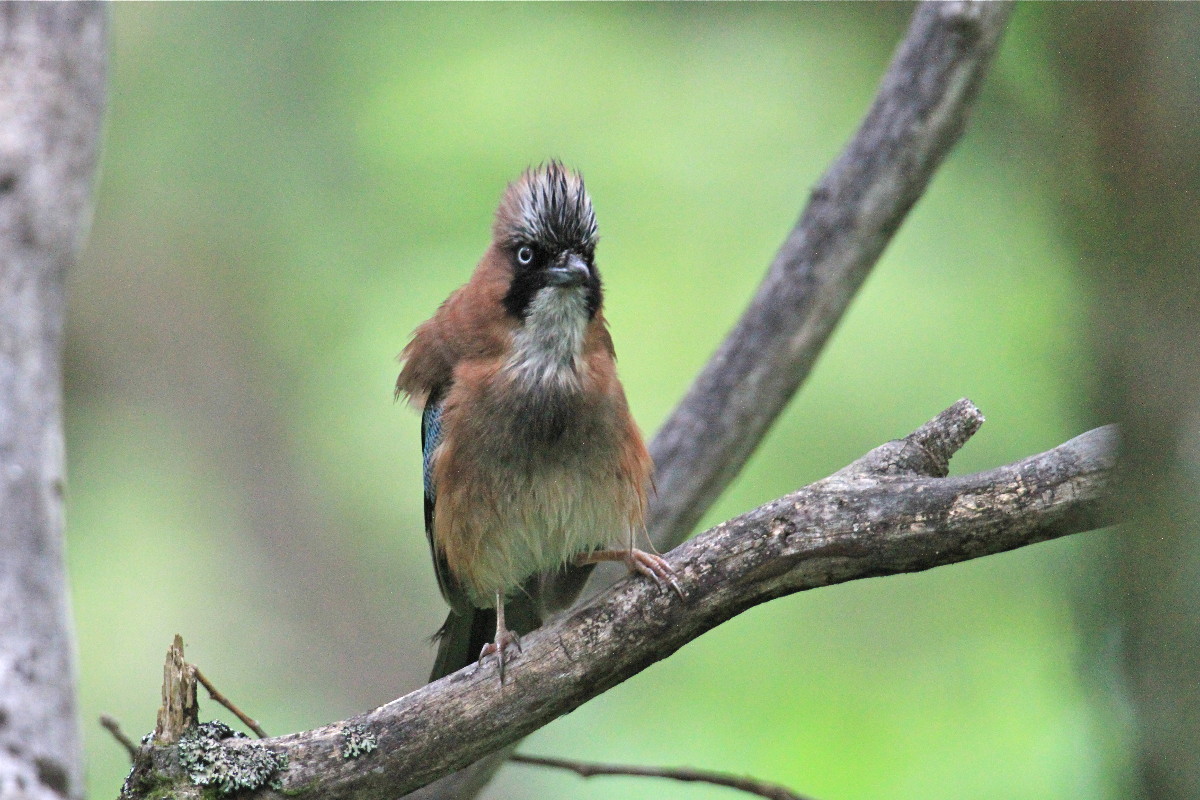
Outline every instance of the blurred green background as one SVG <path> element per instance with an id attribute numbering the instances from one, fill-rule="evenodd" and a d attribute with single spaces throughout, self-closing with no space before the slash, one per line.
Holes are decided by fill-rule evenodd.
<path id="1" fill-rule="evenodd" d="M 491 214 L 505 184 L 527 166 L 556 156 L 585 173 L 600 223 L 608 311 L 628 397 L 647 436 L 655 431 L 746 303 L 817 179 L 859 122 L 912 10 L 906 5 L 114 5 L 110 106 L 94 230 L 72 282 L 68 355 L 69 541 L 91 797 L 114 797 L 127 768 L 124 754 L 94 721 L 104 711 L 138 735 L 154 726 L 164 651 L 178 631 L 190 659 L 273 734 L 304 729 L 371 708 L 421 685 L 434 655 L 428 639 L 444 615 L 422 531 L 417 415 L 391 400 L 397 354 L 411 331 L 467 276 L 488 242 Z M 524 752 L 588 759 L 695 766 L 754 775 L 820 798 L 1118 798 L 1129 784 L 1128 733 L 1104 663 L 1092 663 L 1073 601 L 1093 591 L 1090 563 L 1104 554 L 1105 534 L 1090 534 L 923 574 L 870 580 L 782 599 L 747 613 L 527 740 Z M 1055 221 L 1065 186 L 1055 164 L 1071 144 L 1056 133 L 1062 93 L 1040 6 L 1019 6 L 967 134 L 874 271 L 808 382 L 746 469 L 705 520 L 712 524 L 830 473 L 878 443 L 904 434 L 965 394 L 990 420 L 951 466 L 956 473 L 983 469 L 1048 448 L 1091 427 L 1085 293 L 1069 239 Z M 635 779 L 593 779 L 509 765 L 485 798 L 725 798 L 729 790 Z M 229 717 L 202 697 L 202 717 Z"/>

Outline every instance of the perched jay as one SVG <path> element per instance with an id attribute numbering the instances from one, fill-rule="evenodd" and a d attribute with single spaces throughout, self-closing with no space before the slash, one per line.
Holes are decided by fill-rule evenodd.
<path id="1" fill-rule="evenodd" d="M 506 648 L 520 645 L 518 636 L 539 626 L 545 611 L 540 584 L 544 575 L 569 566 L 615 560 L 678 590 L 668 564 L 659 556 L 636 549 L 633 536 L 642 529 L 652 465 L 617 376 L 613 344 L 603 316 L 601 280 L 594 261 L 597 231 L 593 208 L 581 177 L 556 162 L 526 172 L 506 189 L 495 216 L 492 242 L 468 282 L 449 296 L 431 319 L 419 326 L 402 354 L 397 390 L 421 410 L 426 528 L 441 591 L 452 609 L 441 630 L 434 679 L 494 653 L 503 683 Z"/>

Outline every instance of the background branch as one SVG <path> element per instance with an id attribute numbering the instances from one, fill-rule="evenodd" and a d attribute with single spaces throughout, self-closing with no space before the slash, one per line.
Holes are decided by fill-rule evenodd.
<path id="1" fill-rule="evenodd" d="M 921 4 L 881 83 L 878 94 L 855 135 L 812 192 L 809 203 L 778 252 L 753 301 L 651 443 L 658 490 L 650 509 L 649 530 L 657 547 L 668 550 L 688 537 L 698 520 L 736 476 L 808 374 L 831 333 L 887 245 L 962 132 L 1012 9 L 1009 3 L 931 2 Z"/>
<path id="2" fill-rule="evenodd" d="M 599 776 L 657 777 L 686 782 L 699 782 L 722 786 L 772 800 L 808 800 L 802 796 L 784 787 L 748 778 L 689 768 L 666 768 L 578 761 L 565 759 L 515 754 L 509 759 L 514 763 L 555 768 L 571 771 L 584 778 Z"/>
<path id="3" fill-rule="evenodd" d="M 64 282 L 90 218 L 90 200 L 104 96 L 105 48 L 105 9 L 102 5 L 5 3 L 0 8 L 0 797 L 59 799 L 82 796 L 82 756 L 76 706 L 74 651 L 63 552 L 62 336 L 65 300 Z"/>
<path id="4" fill-rule="evenodd" d="M 963 477 L 939 477 L 944 466 L 931 442 L 955 442 L 980 421 L 977 409 L 963 400 L 905 439 L 885 444 L 833 476 L 709 530 L 669 554 L 685 593 L 684 600 L 643 580 L 625 580 L 586 605 L 526 637 L 507 684 L 500 686 L 493 670 L 470 667 L 361 716 L 306 732 L 253 743 L 287 755 L 288 766 L 279 777 L 287 795 L 329 798 L 401 795 L 508 745 L 672 653 L 691 640 L 756 604 L 798 591 L 866 577 L 923 570 L 1102 526 L 1111 520 L 1105 496 L 1113 473 L 1114 429 L 1094 430 L 1047 452 L 995 469 Z M 379 747 L 361 759 L 346 758 L 342 749 L 348 730 L 365 731 Z M 235 752 L 248 745 L 236 742 L 226 745 Z"/>

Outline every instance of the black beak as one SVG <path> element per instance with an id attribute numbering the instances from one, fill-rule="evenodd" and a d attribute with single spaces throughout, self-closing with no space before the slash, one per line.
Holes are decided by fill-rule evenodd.
<path id="1" fill-rule="evenodd" d="M 567 253 L 547 270 L 550 285 L 563 287 L 584 285 L 591 276 L 590 269 L 584 260 L 574 253 Z"/>

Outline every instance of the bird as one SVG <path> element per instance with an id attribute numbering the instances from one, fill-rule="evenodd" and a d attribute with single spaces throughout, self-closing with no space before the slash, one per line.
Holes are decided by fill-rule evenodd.
<path id="1" fill-rule="evenodd" d="M 396 393 L 421 412 L 425 528 L 440 590 L 451 611 L 436 635 L 438 650 L 431 681 L 494 655 L 503 687 L 508 649 L 520 650 L 520 637 L 540 626 L 549 609 L 546 579 L 557 571 L 613 560 L 680 592 L 672 568 L 659 554 L 635 548 L 635 535 L 643 533 L 648 497 L 652 487 L 652 461 L 631 412 L 616 370 L 614 345 L 603 313 L 603 288 L 595 257 L 598 235 L 594 208 L 581 175 L 555 160 L 527 169 L 506 187 L 494 216 L 491 242 L 467 282 L 448 297 L 429 320 L 418 326 L 401 354 Z"/>

